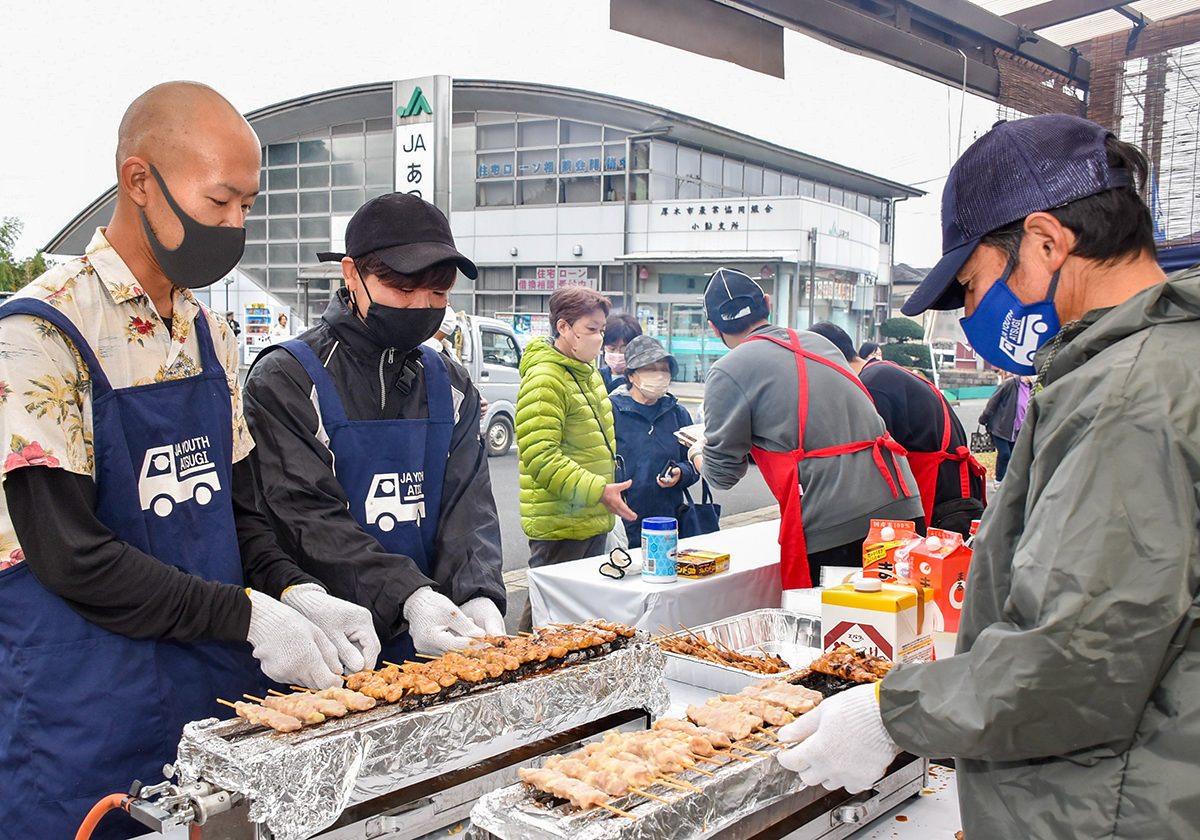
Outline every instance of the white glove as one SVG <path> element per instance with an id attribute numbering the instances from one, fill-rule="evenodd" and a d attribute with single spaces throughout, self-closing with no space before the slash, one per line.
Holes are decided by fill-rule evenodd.
<path id="1" fill-rule="evenodd" d="M 689 463 L 693 462 L 697 456 L 701 455 L 706 444 L 706 438 L 702 437 L 689 447 L 687 454 L 687 458 Z"/>
<path id="2" fill-rule="evenodd" d="M 505 635 L 505 626 L 503 618 L 498 608 L 490 598 L 478 597 L 463 604 L 460 608 L 462 612 L 478 626 L 484 630 L 486 635 L 493 636 Z"/>
<path id="3" fill-rule="evenodd" d="M 246 590 L 251 602 L 251 615 L 247 638 L 264 674 L 274 681 L 285 684 L 297 684 L 312 688 L 327 688 L 340 686 L 342 682 L 339 676 L 340 666 L 336 649 L 320 629 L 297 611 L 261 592 Z"/>
<path id="4" fill-rule="evenodd" d="M 465 647 L 471 639 L 485 635 L 484 631 L 468 617 L 449 599 L 435 592 L 429 587 L 422 587 L 415 591 L 403 604 L 402 613 L 409 626 L 409 632 L 416 650 L 424 654 L 441 655 L 452 648 L 457 649 Z"/>
<path id="5" fill-rule="evenodd" d="M 832 791 L 842 786 L 850 793 L 858 793 L 871 787 L 885 772 L 900 751 L 883 725 L 875 684 L 864 684 L 846 690 L 827 699 L 812 710 L 778 731 L 778 739 L 787 742 L 803 742 L 778 753 L 779 764 L 798 773 L 802 781 L 808 786 L 822 786 Z"/>
<path id="6" fill-rule="evenodd" d="M 367 668 L 374 668 L 381 649 L 381 645 L 373 625 L 373 619 L 369 610 L 356 604 L 329 595 L 320 585 L 307 583 L 291 587 L 284 592 L 280 600 L 286 605 L 298 611 L 324 632 L 334 646 L 341 664 L 343 674 L 352 674 Z"/>

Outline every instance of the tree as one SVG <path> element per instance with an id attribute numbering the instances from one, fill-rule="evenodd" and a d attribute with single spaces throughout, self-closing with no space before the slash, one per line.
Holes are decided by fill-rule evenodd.
<path id="1" fill-rule="evenodd" d="M 0 222 L 0 291 L 12 292 L 18 290 L 41 274 L 46 271 L 47 266 L 41 251 L 31 257 L 19 260 L 15 257 L 13 250 L 24 226 L 17 217 L 5 217 Z"/>
<path id="2" fill-rule="evenodd" d="M 929 346 L 922 343 L 909 343 L 901 342 L 885 344 L 881 349 L 884 360 L 889 361 L 920 373 L 932 382 L 932 358 Z"/>
<path id="3" fill-rule="evenodd" d="M 884 321 L 880 326 L 879 331 L 882 336 L 889 339 L 893 339 L 902 343 L 909 340 L 920 340 L 925 336 L 920 324 L 908 318 L 902 317 L 894 317 Z"/>

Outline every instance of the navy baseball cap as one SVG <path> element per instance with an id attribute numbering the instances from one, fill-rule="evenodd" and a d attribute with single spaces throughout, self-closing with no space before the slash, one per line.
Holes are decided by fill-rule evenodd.
<path id="1" fill-rule="evenodd" d="M 765 310 L 765 300 L 762 288 L 747 275 L 739 271 L 722 267 L 717 269 L 712 275 L 704 293 L 704 301 L 707 319 L 712 322 L 719 328 L 739 320 L 757 311 L 761 312 Z"/>
<path id="2" fill-rule="evenodd" d="M 449 223 L 444 214 L 435 206 L 414 195 L 395 192 L 373 198 L 357 210 L 347 225 L 345 237 L 346 252 L 321 252 L 316 255 L 320 261 L 339 261 L 346 256 L 356 259 L 374 252 L 391 269 L 406 275 L 415 274 L 439 262 L 452 260 L 463 274 L 472 279 L 477 277 L 478 271 L 474 263 L 456 249 Z"/>
<path id="3" fill-rule="evenodd" d="M 1094 122 L 1066 114 L 1049 114 L 1013 121 L 1001 121 L 971 145 L 951 169 L 942 195 L 943 256 L 900 309 L 905 315 L 914 316 L 928 309 L 951 310 L 964 305 L 964 289 L 956 277 L 984 235 L 1036 212 L 1050 210 L 1089 196 L 1130 184 L 1128 170 L 1109 167 L 1105 141 L 1110 132 Z"/>

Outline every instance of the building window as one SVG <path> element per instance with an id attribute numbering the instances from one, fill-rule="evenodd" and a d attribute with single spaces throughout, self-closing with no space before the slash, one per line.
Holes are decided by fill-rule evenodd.
<path id="1" fill-rule="evenodd" d="M 480 267 L 478 276 L 476 280 L 476 291 L 512 291 L 514 287 L 512 266 L 491 266 L 489 267 Z"/>
<path id="2" fill-rule="evenodd" d="M 388 192 L 393 188 L 393 142 L 391 117 L 381 117 L 340 124 L 263 147 L 262 195 L 247 218 L 247 247 L 239 266 L 258 280 L 284 304 L 297 308 L 300 303 L 296 281 L 303 267 L 316 265 L 316 253 L 331 248 L 330 214 L 353 214 L 368 198 Z M 323 294 L 326 285 L 310 285 L 309 294 Z"/>

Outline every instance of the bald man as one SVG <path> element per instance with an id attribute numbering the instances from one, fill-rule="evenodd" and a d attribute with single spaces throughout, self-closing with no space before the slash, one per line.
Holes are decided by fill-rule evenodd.
<path id="1" fill-rule="evenodd" d="M 8 443 L 0 503 L 0 746 L 0 838 L 70 837 L 98 798 L 160 777 L 162 764 L 174 759 L 183 723 L 220 714 L 215 697 L 237 698 L 270 680 L 319 687 L 341 684 L 338 675 L 373 666 L 380 647 L 367 610 L 332 597 L 279 550 L 266 520 L 255 509 L 247 455 L 253 444 L 242 417 L 235 339 L 225 320 L 197 303 L 190 290 L 220 280 L 238 263 L 244 242 L 243 223 L 258 190 L 260 147 L 253 130 L 225 98 L 201 84 L 174 81 L 151 89 L 132 103 L 120 125 L 117 159 L 118 197 L 111 223 L 96 232 L 84 256 L 48 271 L 0 307 L 0 439 Z M 94 837 L 117 838 L 145 832 L 125 815 L 106 817 Z"/>

